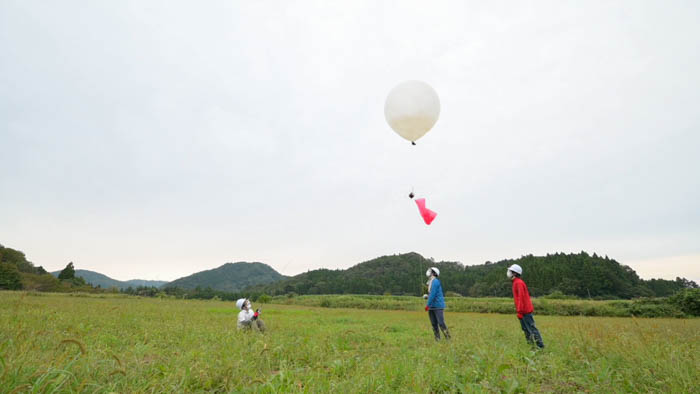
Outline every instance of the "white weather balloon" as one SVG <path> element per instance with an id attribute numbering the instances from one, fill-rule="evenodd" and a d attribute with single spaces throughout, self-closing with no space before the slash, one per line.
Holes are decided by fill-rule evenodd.
<path id="1" fill-rule="evenodd" d="M 398 85 L 392 89 L 387 97 L 384 110 L 386 119 L 391 128 L 402 137 L 413 143 L 427 133 L 434 125 L 438 119 L 440 111 L 440 103 L 438 95 L 430 85 L 420 81 L 407 81 Z"/>

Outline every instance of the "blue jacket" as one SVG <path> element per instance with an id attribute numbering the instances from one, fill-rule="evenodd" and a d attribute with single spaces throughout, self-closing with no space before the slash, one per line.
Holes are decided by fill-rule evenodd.
<path id="1" fill-rule="evenodd" d="M 430 293 L 427 302 L 427 306 L 431 309 L 445 309 L 445 303 L 441 284 L 438 278 L 436 278 L 432 281 Z"/>

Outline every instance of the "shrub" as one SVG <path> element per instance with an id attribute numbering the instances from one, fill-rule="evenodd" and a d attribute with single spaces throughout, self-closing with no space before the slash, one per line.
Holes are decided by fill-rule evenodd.
<path id="1" fill-rule="evenodd" d="M 689 289 L 684 289 L 678 292 L 669 298 L 669 302 L 673 305 L 677 307 L 686 314 L 694 316 L 700 316 L 700 288 L 687 288 Z"/>
<path id="2" fill-rule="evenodd" d="M 578 299 L 578 297 L 574 295 L 568 295 L 559 290 L 555 290 L 549 294 L 541 297 L 541 298 L 550 299 Z"/>
<path id="3" fill-rule="evenodd" d="M 23 288 L 27 290 L 51 292 L 57 292 L 65 290 L 66 286 L 59 280 L 51 274 L 45 274 L 41 275 L 25 273 L 22 276 L 22 280 Z"/>
<path id="4" fill-rule="evenodd" d="M 630 307 L 630 311 L 633 316 L 642 317 L 665 317 L 677 315 L 679 314 L 677 310 L 672 306 L 668 304 L 662 305 L 657 305 L 640 302 L 633 302 Z"/>
<path id="5" fill-rule="evenodd" d="M 22 287 L 21 277 L 18 270 L 15 266 L 8 263 L 0 263 L 0 289 L 17 290 L 21 289 Z"/>
<path id="6" fill-rule="evenodd" d="M 260 295 L 257 301 L 258 302 L 262 304 L 268 303 L 270 302 L 272 298 L 268 295 L 264 294 L 262 295 Z"/>

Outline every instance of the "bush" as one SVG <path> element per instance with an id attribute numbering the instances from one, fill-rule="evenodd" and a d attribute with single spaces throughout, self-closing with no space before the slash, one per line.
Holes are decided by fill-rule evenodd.
<path id="1" fill-rule="evenodd" d="M 21 276 L 18 270 L 14 265 L 7 263 L 0 263 L 0 289 L 14 290 L 18 290 L 22 288 Z"/>
<path id="2" fill-rule="evenodd" d="M 555 290 L 549 294 L 541 297 L 541 298 L 550 299 L 578 299 L 578 297 L 574 295 L 568 295 L 559 290 Z"/>
<path id="3" fill-rule="evenodd" d="M 700 288 L 687 288 L 689 289 L 684 289 L 678 292 L 669 298 L 669 302 L 677 307 L 682 311 L 687 314 L 693 316 L 700 316 Z"/>
<path id="4" fill-rule="evenodd" d="M 640 317 L 681 317 L 682 313 L 677 308 L 670 304 L 659 304 L 640 302 L 634 301 L 630 307 L 630 312 L 633 316 Z"/>
<path id="5" fill-rule="evenodd" d="M 33 291 L 56 292 L 64 291 L 66 287 L 63 283 L 51 274 L 45 274 L 41 275 L 24 273 L 26 274 L 22 274 L 22 280 L 23 288 L 27 290 Z"/>
<path id="6" fill-rule="evenodd" d="M 75 276 L 68 281 L 73 287 L 76 287 L 89 286 L 83 277 L 75 277 Z"/>
<path id="7" fill-rule="evenodd" d="M 268 303 L 270 302 L 272 298 L 268 295 L 264 294 L 262 295 L 260 295 L 257 301 L 258 302 L 262 304 Z"/>

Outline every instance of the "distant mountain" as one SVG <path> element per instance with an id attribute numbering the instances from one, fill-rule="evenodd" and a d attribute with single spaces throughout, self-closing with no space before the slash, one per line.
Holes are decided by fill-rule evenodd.
<path id="1" fill-rule="evenodd" d="M 126 281 L 121 281 L 113 279 L 103 274 L 97 272 L 86 270 L 79 269 L 75 270 L 75 277 L 82 277 L 88 283 L 94 286 L 99 286 L 103 288 L 110 288 L 115 287 L 121 289 L 125 289 L 129 287 L 136 287 L 140 286 L 153 287 L 159 287 L 167 283 L 166 281 L 158 281 L 137 279 Z M 56 277 L 58 277 L 60 271 L 55 271 L 50 273 Z"/>
<path id="2" fill-rule="evenodd" d="M 136 279 L 132 279 L 124 282 L 125 283 L 129 286 L 134 287 L 160 287 L 168 283 L 167 281 L 149 280 Z"/>
<path id="3" fill-rule="evenodd" d="M 436 262 L 417 253 L 384 256 L 358 264 L 345 270 L 320 269 L 306 272 L 271 284 L 252 286 L 244 290 L 249 293 L 276 295 L 293 293 L 302 294 L 369 294 L 418 295 L 426 291 L 426 280 L 425 271 L 430 267 L 438 267 L 441 272 L 440 278 L 444 290 L 475 297 L 491 296 L 512 297 L 511 283 L 506 277 L 506 268 L 512 264 L 518 264 L 523 267 L 525 280 L 533 297 L 556 292 L 586 298 L 629 298 L 643 296 L 668 296 L 683 288 L 699 286 L 694 282 L 679 277 L 674 281 L 659 279 L 641 280 L 634 270 L 612 259 L 582 252 L 577 254 L 556 253 L 543 256 L 526 255 L 516 259 L 478 265 L 466 266 L 456 262 Z"/>
<path id="4" fill-rule="evenodd" d="M 423 290 L 424 284 L 427 279 L 424 274 L 428 267 L 436 266 L 445 273 L 456 272 L 465 269 L 461 264 L 454 262 L 444 262 L 436 263 L 416 253 L 408 253 L 399 255 L 383 256 L 356 265 L 344 270 L 319 269 L 306 272 L 271 284 L 252 286 L 246 289 L 246 292 L 273 295 L 294 293 L 301 294 L 380 294 L 389 293 L 395 295 L 419 295 Z"/>
<path id="5" fill-rule="evenodd" d="M 175 287 L 185 289 L 194 289 L 198 287 L 203 289 L 209 287 L 215 290 L 230 292 L 237 292 L 248 286 L 271 283 L 286 278 L 271 267 L 265 264 L 257 262 L 250 263 L 246 262 L 238 262 L 236 263 L 227 263 L 215 269 L 198 272 L 189 276 L 178 279 L 168 283 L 165 287 Z"/>

